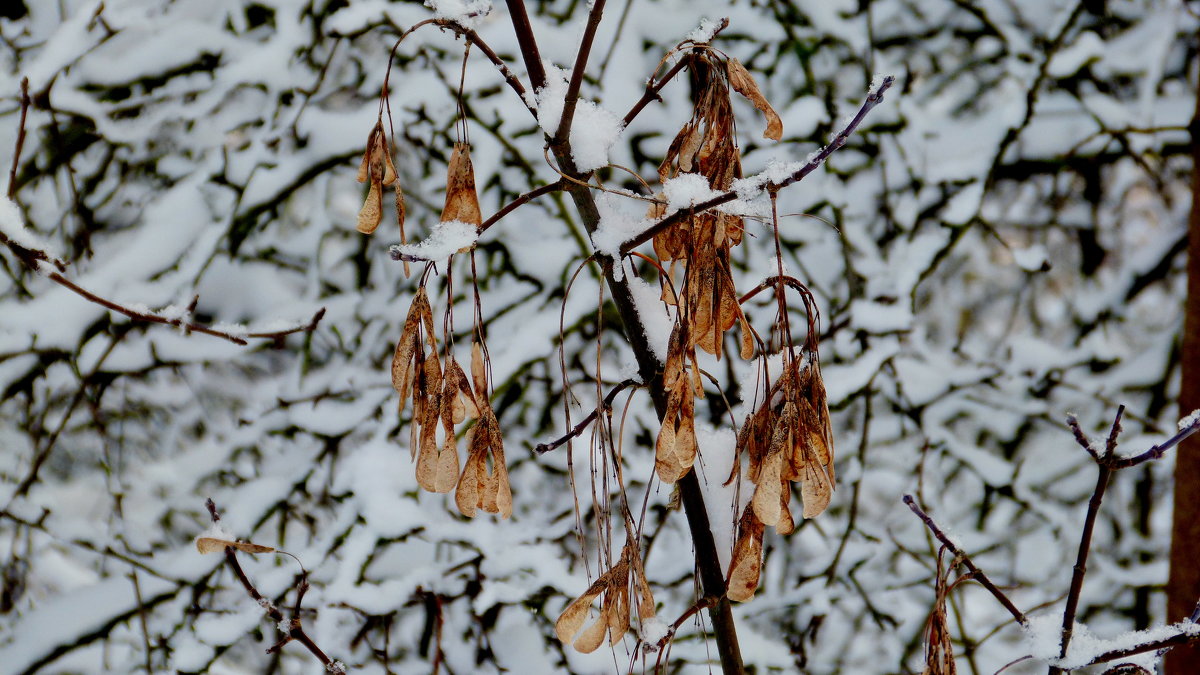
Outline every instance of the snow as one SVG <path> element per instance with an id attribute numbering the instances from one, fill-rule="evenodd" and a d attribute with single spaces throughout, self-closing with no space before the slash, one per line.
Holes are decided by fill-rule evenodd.
<path id="1" fill-rule="evenodd" d="M 700 24 L 683 39 L 697 44 L 706 44 L 711 42 L 716 32 L 721 27 L 721 22 L 710 19 L 706 17 L 701 19 Z"/>
<path id="2" fill-rule="evenodd" d="M 393 255 L 399 254 L 433 262 L 443 262 L 452 255 L 474 247 L 479 235 L 476 225 L 459 221 L 444 221 L 437 223 L 427 238 L 418 243 L 394 245 L 390 249 Z"/>
<path id="3" fill-rule="evenodd" d="M 1179 420 L 1176 427 L 1181 431 L 1196 425 L 1200 420 L 1200 409 L 1197 409 Z"/>
<path id="4" fill-rule="evenodd" d="M 596 252 L 619 261 L 621 246 L 654 225 L 651 221 L 630 212 L 630 200 L 608 193 L 596 194 L 596 203 L 600 218 L 598 226 L 591 234 L 591 240 Z M 618 267 L 618 279 L 623 278 L 623 268 Z"/>
<path id="5" fill-rule="evenodd" d="M 0 233 L 12 241 L 28 249 L 45 252 L 52 257 L 50 245 L 35 232 L 26 226 L 24 219 L 18 206 L 11 200 L 6 197 L 0 197 Z"/>
<path id="6" fill-rule="evenodd" d="M 622 117 L 581 96 L 576 103 L 569 140 L 571 145 L 573 162 L 579 171 L 588 172 L 610 164 L 609 151 L 619 139 L 624 128 Z M 536 92 L 535 101 L 539 125 L 545 134 L 552 136 L 557 132 L 562 116 L 568 87 L 570 72 L 546 62 L 547 85 Z"/>
<path id="7" fill-rule="evenodd" d="M 492 11 L 492 0 L 425 0 L 425 5 L 434 11 L 436 18 L 448 20 L 469 28 L 475 28 L 481 19 Z"/>
<path id="8" fill-rule="evenodd" d="M 665 362 L 668 350 L 668 345 L 673 327 L 674 315 L 663 302 L 661 298 L 661 291 L 657 285 L 652 285 L 639 277 L 627 276 L 628 286 L 631 292 L 649 344 L 660 362 Z"/>
<path id="9" fill-rule="evenodd" d="M 657 617 L 650 617 L 640 622 L 640 636 L 643 641 L 652 645 L 656 645 L 661 640 L 668 635 L 670 631 L 670 627 Z"/>

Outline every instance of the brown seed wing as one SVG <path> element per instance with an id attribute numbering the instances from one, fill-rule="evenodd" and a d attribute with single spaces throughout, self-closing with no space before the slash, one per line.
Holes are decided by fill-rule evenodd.
<path id="1" fill-rule="evenodd" d="M 767 119 L 767 127 L 763 134 L 764 138 L 779 141 L 782 137 L 782 123 L 779 116 L 763 95 L 753 77 L 737 59 L 730 57 L 727 62 L 730 83 L 735 90 L 750 101 Z"/>
<path id="2" fill-rule="evenodd" d="M 441 218 L 442 222 L 451 221 L 458 221 L 479 226 L 482 222 L 469 144 L 456 142 L 449 162 L 446 199 Z"/>
<path id="3" fill-rule="evenodd" d="M 356 228 L 359 232 L 365 234 L 373 233 L 382 220 L 382 187 L 379 180 L 372 177 L 368 194 L 358 215 Z"/>

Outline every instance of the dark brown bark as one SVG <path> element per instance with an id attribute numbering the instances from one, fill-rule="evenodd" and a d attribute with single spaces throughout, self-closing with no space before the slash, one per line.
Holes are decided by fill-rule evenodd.
<path id="1" fill-rule="evenodd" d="M 1200 595 L 1200 477 L 1200 439 L 1194 436 L 1182 443 L 1176 458 L 1174 497 L 1174 512 L 1168 588 L 1168 621 L 1179 621 L 1190 616 Z M 1181 416 L 1200 408 L 1200 91 L 1198 91 L 1197 108 L 1189 127 L 1193 162 L 1192 186 L 1193 198 L 1189 221 L 1187 288 L 1181 354 L 1181 383 L 1179 401 Z M 1165 671 L 1168 675 L 1200 673 L 1200 647 L 1190 643 L 1171 650 L 1165 658 Z"/>

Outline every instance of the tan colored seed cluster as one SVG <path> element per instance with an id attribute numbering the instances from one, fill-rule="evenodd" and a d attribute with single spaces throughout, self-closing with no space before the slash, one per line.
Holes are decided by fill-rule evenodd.
<path id="1" fill-rule="evenodd" d="M 556 635 L 564 644 L 572 644 L 577 651 L 584 653 L 595 651 L 603 642 L 607 634 L 610 644 L 615 645 L 629 631 L 631 616 L 631 591 L 635 595 L 639 620 L 643 622 L 655 617 L 655 605 L 636 546 L 631 542 L 624 547 L 619 562 L 601 576 L 582 594 L 570 603 L 561 614 L 555 624 Z M 601 598 L 600 616 L 590 625 L 583 629 L 593 603 L 597 598 Z"/>
<path id="2" fill-rule="evenodd" d="M 814 518 L 828 507 L 835 481 L 832 433 L 824 386 L 815 349 L 800 358 L 785 358 L 782 374 L 768 390 L 764 403 L 750 415 L 739 430 L 737 446 L 739 456 L 748 456 L 749 477 L 755 485 L 755 491 L 741 518 L 729 579 L 729 598 L 740 601 L 750 599 L 756 589 L 760 570 L 763 534 L 766 526 L 773 526 L 779 534 L 789 534 L 795 527 L 789 506 L 793 483 L 799 483 L 803 518 Z"/>

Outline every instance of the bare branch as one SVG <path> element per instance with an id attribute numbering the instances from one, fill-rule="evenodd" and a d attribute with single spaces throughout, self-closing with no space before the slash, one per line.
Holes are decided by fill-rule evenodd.
<path id="1" fill-rule="evenodd" d="M 916 503 L 915 499 L 910 495 L 905 495 L 902 500 L 926 526 L 940 543 L 960 559 L 962 564 L 969 572 L 972 578 L 977 581 L 995 597 L 1015 619 L 1020 625 L 1027 625 L 1028 621 L 1025 614 L 988 578 L 986 574 L 973 563 L 968 555 L 959 548 Z"/>
<path id="2" fill-rule="evenodd" d="M 587 417 L 580 422 L 570 431 L 565 435 L 549 443 L 541 443 L 534 447 L 535 454 L 541 455 L 553 451 L 570 440 L 581 435 L 592 422 L 597 418 L 600 407 L 591 411 Z M 617 395 L 626 388 L 641 386 L 640 382 L 633 379 L 627 379 L 615 386 L 605 397 L 603 401 L 603 410 L 609 411 Z"/>
<path id="3" fill-rule="evenodd" d="M 284 645 L 293 640 L 301 644 L 331 672 L 344 672 L 338 663 L 328 657 L 305 632 L 300 614 L 303 597 L 308 588 L 307 571 L 303 568 L 297 586 L 297 598 L 292 618 L 286 624 L 289 629 L 283 638 L 267 650 L 268 654 L 279 651 Z M 252 600 L 259 604 L 277 626 L 286 621 L 282 611 L 269 600 L 263 597 L 251 581 L 241 566 L 235 548 L 226 545 L 224 552 L 226 562 L 233 571 Z M 220 523 L 220 516 L 214 501 L 210 497 L 205 504 L 214 524 Z"/>

